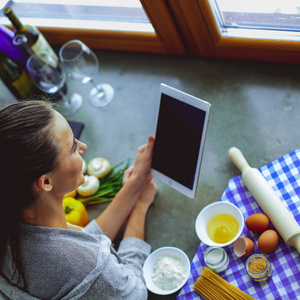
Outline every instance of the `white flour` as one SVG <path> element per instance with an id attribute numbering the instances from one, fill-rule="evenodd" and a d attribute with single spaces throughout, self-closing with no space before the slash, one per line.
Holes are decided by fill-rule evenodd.
<path id="1" fill-rule="evenodd" d="M 185 277 L 187 270 L 185 266 L 181 260 L 174 256 L 165 255 L 160 257 L 159 257 L 154 266 L 153 270 L 152 279 L 154 284 L 158 287 L 163 290 L 171 290 L 175 288 L 180 285 L 183 281 Z"/>

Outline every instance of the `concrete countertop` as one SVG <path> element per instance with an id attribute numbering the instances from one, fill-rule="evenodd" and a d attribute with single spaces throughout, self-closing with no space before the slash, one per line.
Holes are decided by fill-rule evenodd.
<path id="1" fill-rule="evenodd" d="M 211 113 L 196 198 L 190 199 L 161 183 L 157 182 L 159 190 L 153 206 L 149 210 L 146 226 L 146 239 L 152 246 L 152 250 L 165 246 L 174 246 L 181 249 L 192 259 L 200 243 L 194 228 L 196 217 L 203 207 L 210 203 L 220 200 L 230 178 L 241 174 L 228 157 L 228 149 L 233 146 L 240 148 L 251 166 L 258 168 L 298 148 L 300 143 L 300 73 L 299 66 L 278 64 L 169 56 L 149 54 L 96 51 L 100 67 L 96 82 L 107 82 L 114 87 L 115 95 L 113 102 L 104 109 L 92 108 L 87 99 L 87 95 L 91 86 L 68 80 L 69 92 L 79 92 L 84 98 L 83 107 L 78 113 L 68 119 L 86 123 L 80 139 L 87 144 L 89 148 L 84 157 L 87 162 L 96 156 L 105 157 L 114 165 L 127 158 L 134 158 L 138 147 L 146 142 L 148 136 L 154 133 L 154 121 L 160 83 L 164 83 L 205 100 L 211 103 Z M 0 107 L 16 101 L 0 81 Z M 94 218 L 105 208 L 106 203 L 88 207 L 90 218 Z M 176 295 L 159 296 L 149 293 L 149 299 L 175 299 Z"/>

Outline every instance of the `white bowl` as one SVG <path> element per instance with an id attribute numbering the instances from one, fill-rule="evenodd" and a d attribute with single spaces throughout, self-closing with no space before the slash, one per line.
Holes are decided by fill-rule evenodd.
<path id="1" fill-rule="evenodd" d="M 154 251 L 149 255 L 144 264 L 143 268 L 143 272 L 146 283 L 147 289 L 152 292 L 159 295 L 168 295 L 174 293 L 183 287 L 187 280 L 189 276 L 190 270 L 190 262 L 188 257 L 183 251 L 178 248 L 172 247 L 163 247 Z M 186 268 L 186 272 L 182 281 L 182 283 L 175 288 L 170 290 L 164 290 L 160 288 L 153 282 L 152 277 L 153 273 L 153 269 L 159 257 L 163 256 L 165 255 L 170 256 L 174 256 L 182 261 Z"/>
<path id="2" fill-rule="evenodd" d="M 195 228 L 198 238 L 205 244 L 209 246 L 217 246 L 222 247 L 227 246 L 233 243 L 241 234 L 243 230 L 244 226 L 244 218 L 242 213 L 238 207 L 233 204 L 228 202 L 224 202 L 220 201 L 221 202 L 215 202 L 204 207 L 198 215 L 195 224 Z M 236 235 L 233 239 L 226 243 L 217 243 L 210 239 L 206 231 L 207 225 L 210 219 L 216 215 L 222 213 L 229 214 L 233 216 L 237 221 L 239 226 L 238 231 Z"/>

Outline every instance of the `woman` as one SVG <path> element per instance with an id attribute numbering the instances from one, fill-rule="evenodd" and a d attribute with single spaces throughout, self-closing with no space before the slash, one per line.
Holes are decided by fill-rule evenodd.
<path id="1" fill-rule="evenodd" d="M 142 274 L 142 266 L 150 251 L 150 247 L 144 240 L 144 224 L 147 211 L 152 202 L 157 191 L 150 174 L 151 159 L 154 140 L 150 136 L 147 144 L 138 149 L 134 168 L 124 174 L 125 184 L 107 208 L 97 219 L 92 221 L 84 228 L 70 229 L 66 222 L 62 202 L 63 197 L 66 193 L 75 189 L 85 181 L 81 172 L 82 166 L 82 154 L 88 149 L 85 144 L 75 139 L 67 121 L 47 104 L 40 101 L 28 101 L 12 104 L 0 110 L 0 156 L 1 176 L 0 185 L 1 189 L 0 244 L 0 299 L 147 299 L 147 292 Z M 127 219 L 124 235 L 117 253 L 110 245 Z"/>

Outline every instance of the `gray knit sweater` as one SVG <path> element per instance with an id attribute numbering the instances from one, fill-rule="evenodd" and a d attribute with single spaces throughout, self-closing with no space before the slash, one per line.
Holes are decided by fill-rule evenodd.
<path id="1" fill-rule="evenodd" d="M 105 235 L 93 219 L 83 232 L 67 229 L 49 228 L 24 224 L 25 231 L 22 242 L 22 258 L 28 287 L 26 292 L 8 282 L 4 277 L 0 276 L 0 299 L 58 299 L 62 300 L 75 299 L 131 299 L 138 300 L 147 299 L 147 292 L 143 276 L 142 267 L 146 257 L 150 254 L 151 248 L 146 242 L 135 238 L 126 238 L 121 242 L 117 253 L 111 245 L 111 240 Z M 10 255 L 6 255 L 3 271 L 10 278 L 12 274 L 12 261 Z"/>

